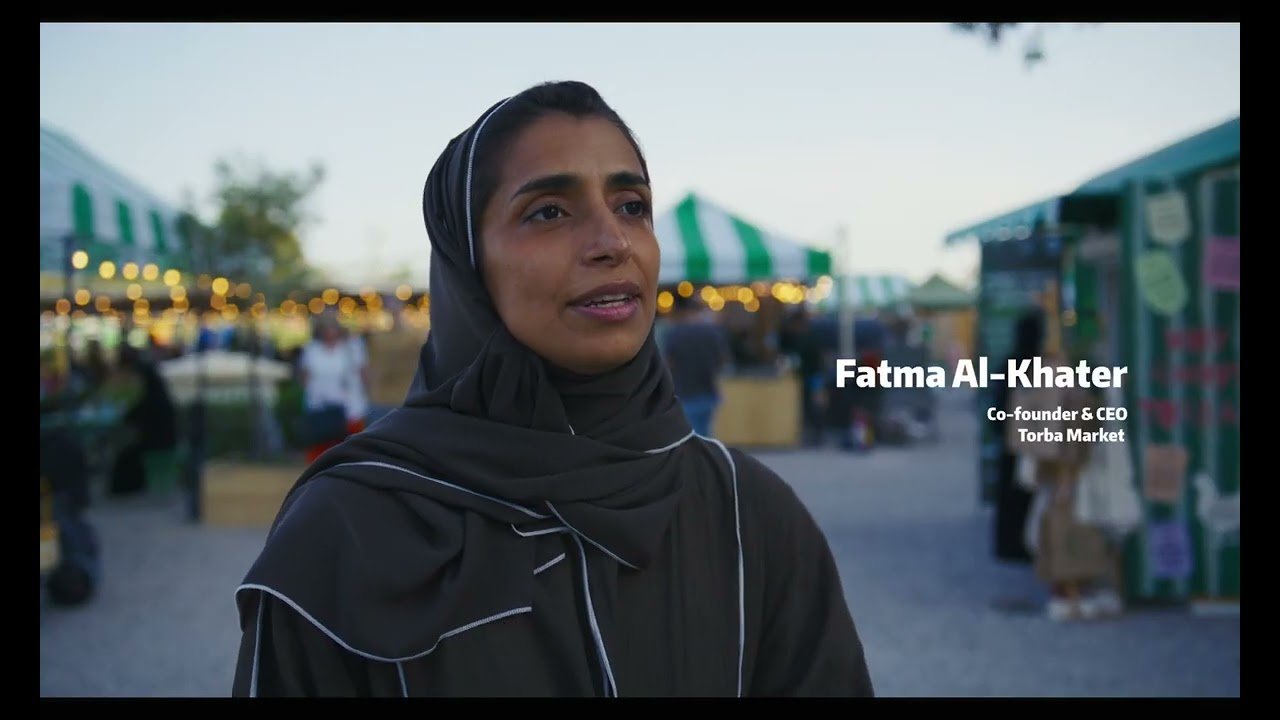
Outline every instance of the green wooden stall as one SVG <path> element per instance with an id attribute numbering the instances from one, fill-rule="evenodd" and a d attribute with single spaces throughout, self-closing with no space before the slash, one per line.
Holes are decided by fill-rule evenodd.
<path id="1" fill-rule="evenodd" d="M 1144 519 L 1124 544 L 1125 591 L 1131 600 L 1180 603 L 1203 599 L 1239 599 L 1240 589 L 1239 493 L 1240 476 L 1240 255 L 1239 117 L 1235 118 L 1101 174 L 1066 193 L 950 234 L 947 243 L 976 239 L 984 245 L 979 311 L 979 354 L 1000 355 L 1010 316 L 1031 290 L 1016 288 L 1015 276 L 1035 287 L 1056 279 L 1065 347 L 1071 356 L 1130 367 L 1129 382 L 1124 387 L 1128 441 L 1135 487 L 1143 501 Z M 1036 277 L 1029 279 L 1036 245 L 1056 236 L 1064 241 L 1060 257 L 1035 266 Z M 992 482 L 991 438 L 983 435 L 979 475 L 985 498 Z"/>

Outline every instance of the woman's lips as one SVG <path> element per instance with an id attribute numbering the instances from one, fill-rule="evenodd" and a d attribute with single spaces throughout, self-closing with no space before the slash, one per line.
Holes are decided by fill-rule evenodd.
<path id="1" fill-rule="evenodd" d="M 639 297 L 635 295 L 612 297 L 585 304 L 570 305 L 571 309 L 589 318 L 604 322 L 622 322 L 631 318 L 639 310 Z"/>

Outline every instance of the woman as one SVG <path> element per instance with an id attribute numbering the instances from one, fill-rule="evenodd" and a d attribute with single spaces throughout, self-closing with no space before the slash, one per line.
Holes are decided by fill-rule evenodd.
<path id="1" fill-rule="evenodd" d="M 140 390 L 138 398 L 124 414 L 122 424 L 128 430 L 126 443 L 117 451 L 109 488 L 112 495 L 131 495 L 146 491 L 146 456 L 150 453 L 172 451 L 178 446 L 177 410 L 166 383 L 155 364 L 145 351 L 125 343 L 120 346 L 118 361 L 121 370 L 136 377 Z"/>
<path id="2" fill-rule="evenodd" d="M 323 453 L 347 437 L 364 429 L 364 417 L 368 409 L 366 388 L 368 380 L 366 356 L 362 342 L 348 340 L 336 319 L 330 315 L 321 315 L 315 320 L 315 336 L 303 349 L 298 362 L 298 370 L 303 388 L 309 446 L 306 451 L 307 463 L 313 463 Z"/>
<path id="3" fill-rule="evenodd" d="M 431 242 L 432 327 L 405 404 L 319 458 L 289 492 L 264 549 L 237 593 L 243 635 L 234 695 L 512 696 L 872 695 L 863 653 L 826 539 L 788 485 L 752 458 L 692 434 L 652 335 L 659 263 L 647 166 L 626 125 L 590 86 L 572 82 L 537 86 L 493 106 L 473 126 L 450 142 L 427 178 L 423 213 Z"/>
<path id="4" fill-rule="evenodd" d="M 994 503 L 995 507 L 993 535 L 995 557 L 1001 561 L 1022 564 L 1032 564 L 1033 558 L 1023 539 L 1033 495 L 1017 478 L 1018 457 L 1010 447 L 1007 438 L 1006 421 L 993 421 L 1001 451 L 998 462 Z M 1030 360 L 1041 355 L 1045 333 L 1043 312 L 1037 308 L 1023 313 L 1015 324 L 1013 349 L 1009 359 L 1021 361 Z M 1009 388 L 1005 383 L 997 383 L 994 392 L 994 406 L 1012 412 Z"/>

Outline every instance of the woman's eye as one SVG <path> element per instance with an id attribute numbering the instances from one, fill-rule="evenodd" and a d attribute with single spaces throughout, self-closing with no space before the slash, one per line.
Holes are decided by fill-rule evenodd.
<path id="1" fill-rule="evenodd" d="M 645 216 L 648 210 L 648 204 L 644 201 L 638 200 L 626 203 L 622 207 L 623 212 L 630 215 L 637 216 Z"/>
<path id="2" fill-rule="evenodd" d="M 536 210 L 525 219 L 530 220 L 538 220 L 547 221 L 557 219 L 565 215 L 564 211 L 557 205 L 546 205 Z"/>

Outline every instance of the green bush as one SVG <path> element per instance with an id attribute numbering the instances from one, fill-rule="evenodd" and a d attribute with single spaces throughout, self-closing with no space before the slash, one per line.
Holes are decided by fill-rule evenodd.
<path id="1" fill-rule="evenodd" d="M 252 407 L 248 402 L 209 402 L 205 408 L 205 425 L 206 431 L 205 444 L 206 458 L 246 457 L 250 452 L 252 447 L 251 439 L 253 430 Z"/>
<path id="2" fill-rule="evenodd" d="M 278 394 L 275 415 L 283 433 L 286 446 L 294 448 L 301 448 L 304 444 L 301 437 L 301 425 L 304 407 L 304 397 L 302 385 L 294 379 L 281 381 L 278 385 Z"/>

